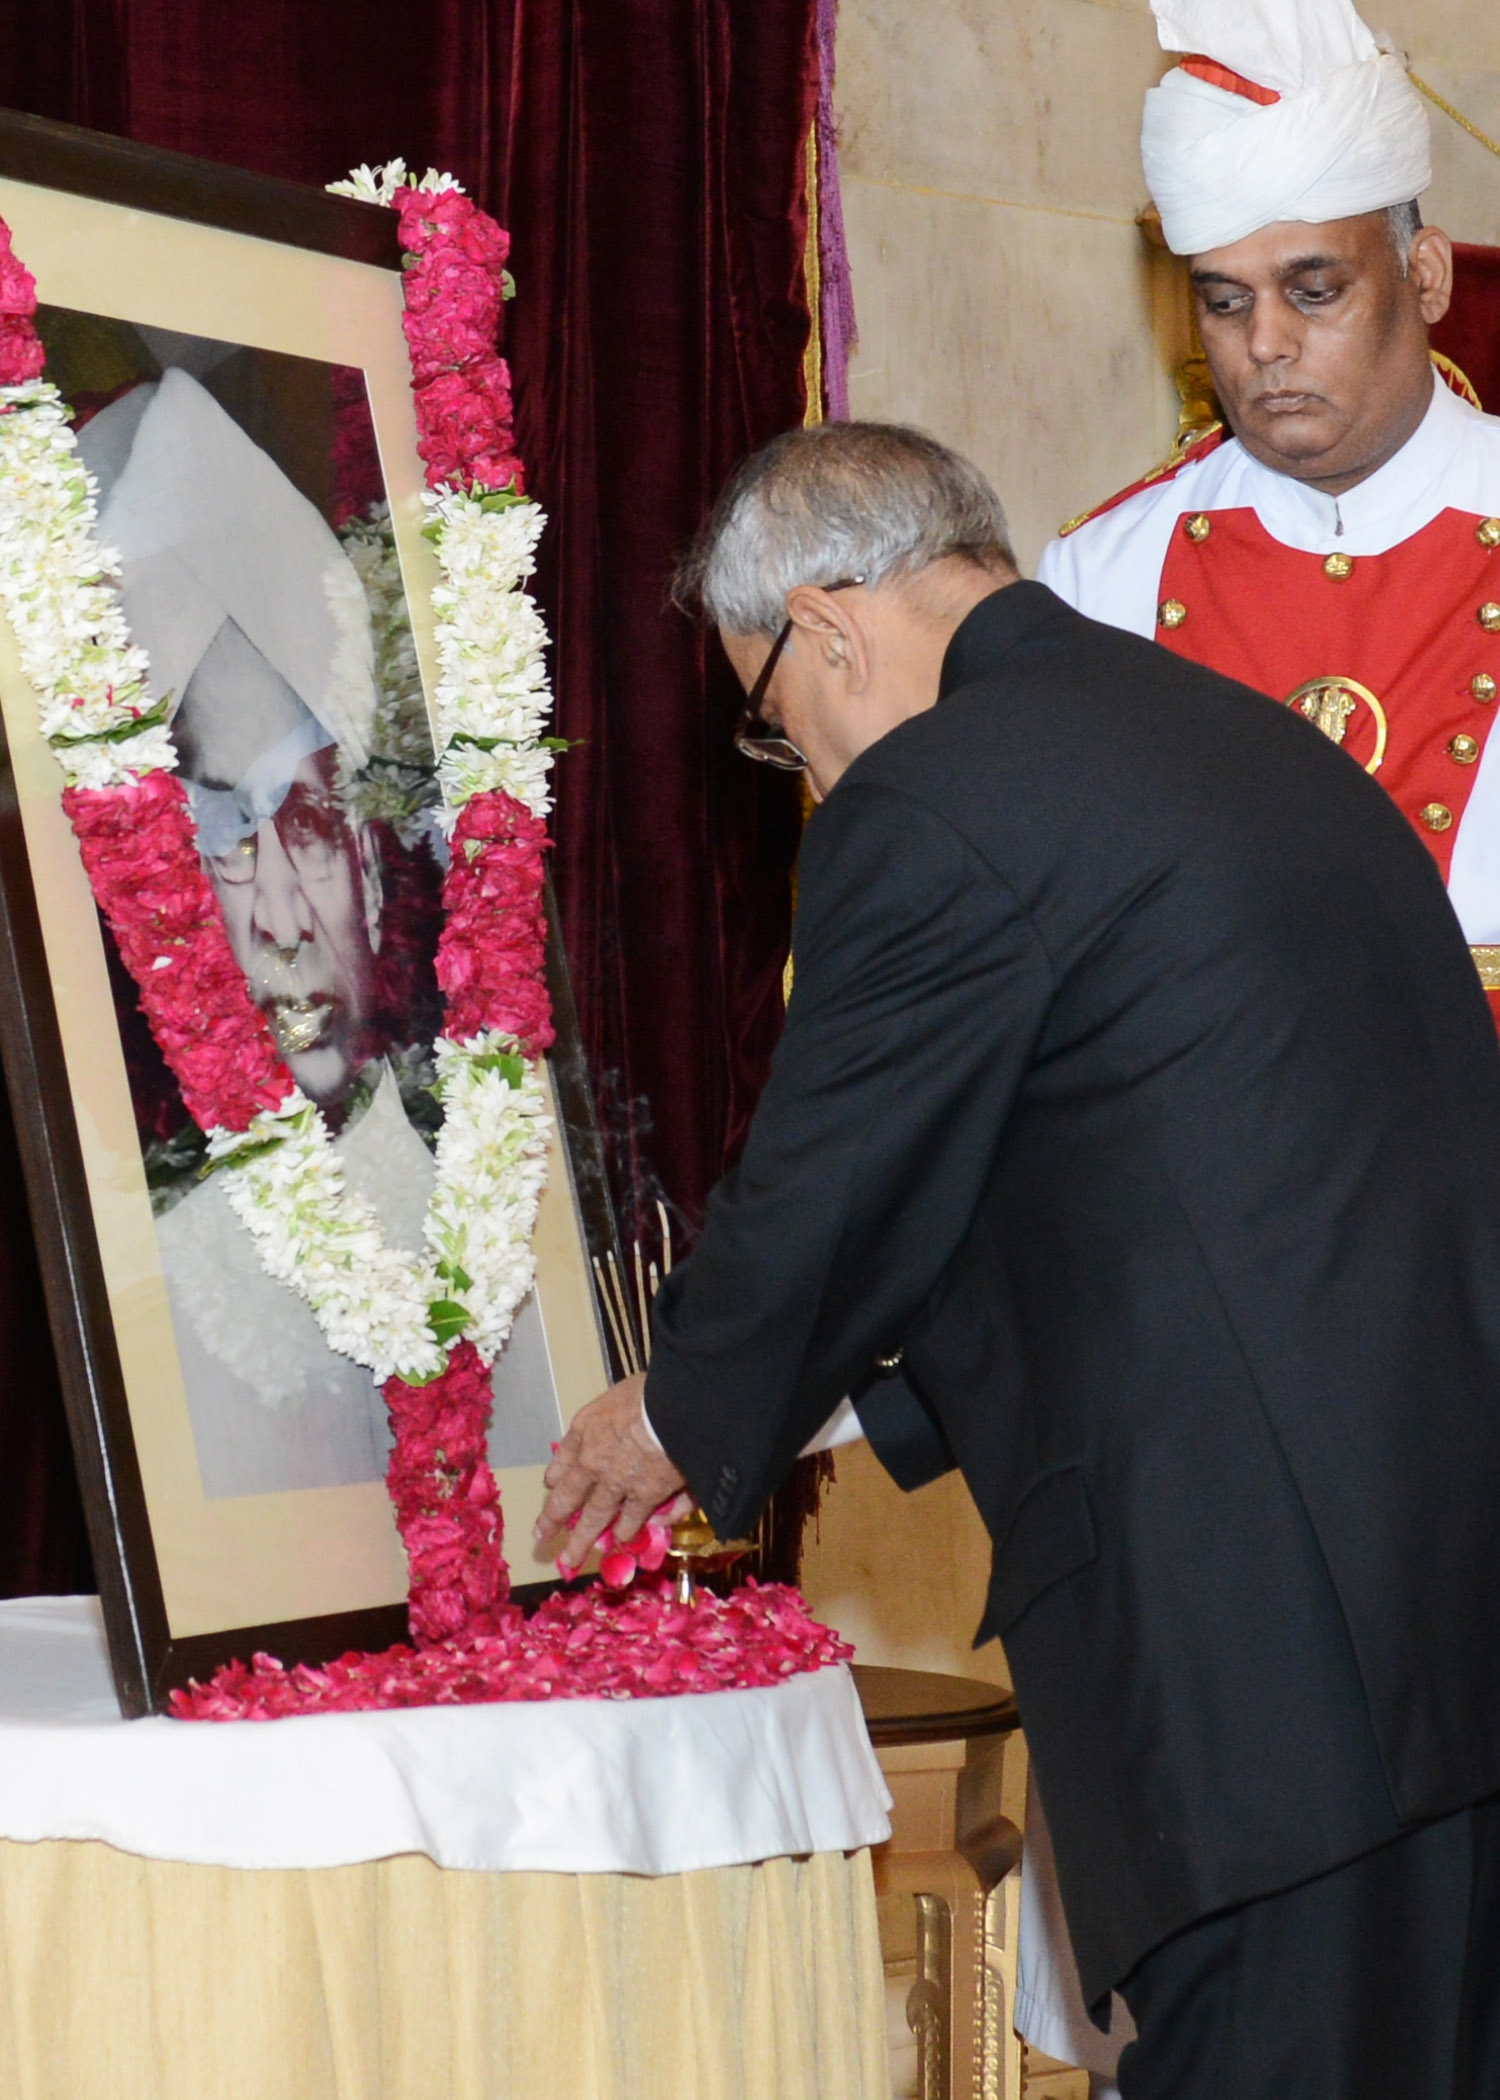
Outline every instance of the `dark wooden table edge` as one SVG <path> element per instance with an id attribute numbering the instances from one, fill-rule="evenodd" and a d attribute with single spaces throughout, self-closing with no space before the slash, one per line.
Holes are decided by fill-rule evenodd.
<path id="1" fill-rule="evenodd" d="M 876 1673 L 887 1679 L 911 1679 L 915 1690 L 920 1679 L 929 1678 L 931 1690 L 960 1683 L 969 1685 L 976 1696 L 972 1704 L 933 1705 L 926 1708 L 871 1716 L 861 1691 L 867 1731 L 875 1749 L 992 1737 L 1014 1732 L 1020 1724 L 1016 1700 L 1011 1691 L 975 1680 L 960 1680 L 937 1673 L 855 1664 L 851 1666 L 857 1690 L 864 1681 L 873 1692 Z"/>

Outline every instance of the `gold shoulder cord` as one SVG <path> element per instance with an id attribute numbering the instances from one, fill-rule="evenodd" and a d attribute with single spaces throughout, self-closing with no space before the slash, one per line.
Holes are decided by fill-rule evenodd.
<path id="1" fill-rule="evenodd" d="M 1197 444 L 1213 435 L 1224 426 L 1219 420 L 1205 425 L 1189 426 L 1180 432 L 1169 455 L 1155 466 L 1134 485 L 1131 493 L 1144 489 L 1174 471 Z M 1058 537 L 1067 537 L 1098 514 L 1106 506 L 1097 505 L 1069 520 L 1058 528 Z"/>

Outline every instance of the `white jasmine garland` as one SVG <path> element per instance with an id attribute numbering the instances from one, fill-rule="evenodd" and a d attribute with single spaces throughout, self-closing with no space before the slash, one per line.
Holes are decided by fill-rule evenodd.
<path id="1" fill-rule="evenodd" d="M 444 491 L 425 496 L 432 518 L 429 528 L 446 581 L 433 590 L 439 674 L 434 703 L 444 798 L 450 809 L 460 808 L 474 793 L 503 789 L 540 817 L 550 810 L 550 754 L 541 743 L 552 703 L 543 658 L 548 639 L 544 622 L 524 587 L 533 572 L 535 548 L 546 520 L 538 505 L 527 500 Z"/>
<path id="2" fill-rule="evenodd" d="M 327 191 L 361 201 L 387 206 L 394 205 L 396 191 L 403 187 L 435 192 L 454 191 L 465 195 L 463 187 L 452 175 L 429 168 L 421 178 L 409 177 L 404 159 L 399 157 L 375 168 L 363 163 L 351 172 L 349 177 L 326 185 Z"/>
<path id="3" fill-rule="evenodd" d="M 16 637 L 21 663 L 41 702 L 41 726 L 70 784 L 104 788 L 177 763 L 172 745 L 146 690 L 147 655 L 131 643 L 119 598 L 110 582 L 119 564 L 96 540 L 97 486 L 78 455 L 66 407 L 55 387 L 41 380 L 0 390 L 0 597 Z"/>
<path id="4" fill-rule="evenodd" d="M 552 1126 L 544 1084 L 536 1064 L 525 1063 L 513 1039 L 489 1031 L 460 1044 L 441 1038 L 436 1051 L 444 1119 L 437 1141 L 438 1181 L 425 1223 L 426 1246 L 445 1279 L 445 1293 L 469 1310 L 468 1336 L 488 1365 L 509 1337 L 515 1312 L 535 1280 L 533 1237 L 546 1175 L 546 1161 Z"/>
<path id="5" fill-rule="evenodd" d="M 322 1115 L 296 1088 L 278 1109 L 258 1115 L 244 1134 L 217 1129 L 209 1134 L 209 1158 L 218 1164 L 226 1198 L 255 1241 L 266 1272 L 307 1300 L 331 1348 L 370 1368 L 380 1383 L 395 1372 L 414 1382 L 437 1374 L 445 1358 L 429 1326 L 429 1307 L 440 1294 L 433 1272 L 386 1245 L 373 1209 L 346 1191 L 343 1170 Z"/>
<path id="6" fill-rule="evenodd" d="M 330 1347 L 385 1378 L 428 1379 L 443 1370 L 448 1345 L 467 1333 L 487 1364 L 501 1349 L 534 1278 L 533 1236 L 551 1131 L 542 1076 L 507 1036 L 481 1035 L 459 1045 L 441 1037 L 435 1047 L 445 1112 L 421 1261 L 387 1247 L 373 1210 L 350 1194 L 324 1117 L 294 1086 L 279 1108 L 257 1116 L 247 1132 L 208 1129 L 208 1153 L 266 1271 L 308 1302 Z M 81 461 L 58 389 L 38 381 L 0 391 L 0 594 L 41 709 L 42 726 L 70 785 L 109 789 L 178 763 L 169 732 L 149 700 L 146 653 L 131 641 L 113 579 L 119 564 L 96 540 L 97 488 Z M 551 753 L 542 741 L 551 704 L 543 658 L 547 631 L 526 590 L 544 517 L 532 501 L 481 492 L 428 494 L 429 528 L 445 581 L 433 592 L 440 677 L 433 707 L 447 828 L 473 793 L 502 788 L 540 817 L 548 811 Z M 401 776 L 430 762 L 412 715 L 422 693 L 388 517 L 375 513 L 342 534 L 371 602 L 380 694 L 372 764 L 352 783 L 357 813 L 421 826 Z M 331 188 L 384 204 L 408 177 L 399 160 Z M 419 188 L 458 189 L 452 179 L 429 170 Z"/>

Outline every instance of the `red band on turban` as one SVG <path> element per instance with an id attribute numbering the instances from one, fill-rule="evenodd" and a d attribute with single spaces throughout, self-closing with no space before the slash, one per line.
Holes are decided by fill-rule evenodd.
<path id="1" fill-rule="evenodd" d="M 1183 71 L 1209 84 L 1247 99 L 1261 106 L 1270 106 L 1280 102 L 1279 92 L 1262 87 L 1215 61 L 1199 55 L 1182 57 L 1179 62 Z"/>

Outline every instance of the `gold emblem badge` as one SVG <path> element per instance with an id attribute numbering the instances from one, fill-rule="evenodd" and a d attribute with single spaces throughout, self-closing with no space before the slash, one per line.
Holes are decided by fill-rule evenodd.
<path id="1" fill-rule="evenodd" d="M 1385 754 L 1388 732 L 1387 718 L 1379 701 L 1367 687 L 1352 679 L 1338 676 L 1326 676 L 1307 681 L 1288 695 L 1284 704 L 1297 710 L 1335 744 L 1343 745 L 1350 724 L 1361 706 L 1367 709 L 1374 723 L 1375 739 L 1373 754 L 1365 765 L 1366 773 L 1373 774 L 1379 769 Z"/>
<path id="2" fill-rule="evenodd" d="M 1352 557 L 1342 553 L 1332 553 L 1326 557 L 1323 566 L 1325 575 L 1332 581 L 1346 581 L 1353 572 L 1354 564 Z"/>

